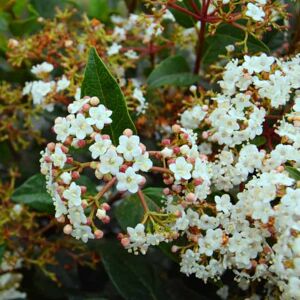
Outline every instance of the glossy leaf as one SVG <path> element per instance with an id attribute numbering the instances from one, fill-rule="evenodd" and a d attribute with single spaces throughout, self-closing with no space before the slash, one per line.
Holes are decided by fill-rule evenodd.
<path id="1" fill-rule="evenodd" d="M 29 206 L 29 207 L 38 211 L 45 212 L 53 212 L 53 205 L 52 200 L 46 189 L 45 177 L 41 174 L 37 174 L 31 177 L 20 186 L 16 189 L 12 196 L 12 200 L 17 203 L 25 204 Z"/>
<path id="2" fill-rule="evenodd" d="M 141 203 L 139 198 L 138 195 L 134 194 L 122 200 L 120 204 L 115 208 L 115 215 L 122 229 L 126 230 L 127 227 L 134 227 L 139 223 L 142 221 L 144 214 L 144 210 Z M 159 210 L 159 207 L 155 201 L 148 197 L 146 193 L 143 191 L 144 192 L 145 200 L 150 210 L 156 211 Z"/>
<path id="3" fill-rule="evenodd" d="M 151 73 L 148 78 L 147 81 L 149 88 L 156 88 L 165 85 L 184 86 L 188 86 L 198 81 L 199 77 L 191 73 L 189 65 L 183 57 L 179 55 L 175 55 L 177 56 L 170 57 L 161 62 Z"/>
<path id="4" fill-rule="evenodd" d="M 100 246 L 100 252 L 103 264 L 111 280 L 120 294 L 124 299 L 137 300 L 143 299 L 144 300 L 153 300 L 168 299 L 168 295 L 167 295 L 159 277 L 152 265 L 148 263 L 143 257 L 130 254 L 123 248 L 120 245 L 117 241 L 107 241 Z"/>
<path id="5" fill-rule="evenodd" d="M 102 131 L 110 135 L 114 144 L 118 144 L 118 137 L 123 134 L 124 129 L 128 128 L 132 129 L 135 134 L 136 130 L 128 112 L 125 100 L 121 90 L 117 83 L 97 53 L 95 48 L 91 48 L 82 86 L 82 96 L 97 96 L 100 100 L 100 102 L 113 112 L 112 117 L 113 122 Z"/>
<path id="6" fill-rule="evenodd" d="M 227 52 L 225 47 L 229 45 L 233 45 L 237 42 L 241 42 L 244 38 L 244 33 L 239 29 L 233 27 L 229 25 L 220 26 L 215 35 L 207 37 L 203 54 L 202 59 L 203 64 L 209 64 L 213 63 L 217 60 L 219 55 L 223 55 Z M 252 36 L 249 36 L 247 45 L 249 53 L 253 53 L 262 52 L 268 53 L 269 49 L 263 42 L 257 39 Z"/>

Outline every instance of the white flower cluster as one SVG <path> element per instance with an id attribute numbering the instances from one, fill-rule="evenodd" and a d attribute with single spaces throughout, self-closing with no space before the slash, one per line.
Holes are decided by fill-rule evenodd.
<path id="1" fill-rule="evenodd" d="M 128 228 L 128 232 L 122 243 L 129 250 L 145 253 L 150 245 L 173 241 L 182 236 L 187 240 L 186 245 L 182 245 L 182 241 L 172 247 L 172 251 L 180 253 L 181 261 L 181 271 L 187 275 L 193 274 L 206 282 L 209 279 L 219 279 L 226 270 L 233 270 L 237 281 L 249 282 L 263 279 L 268 281 L 268 286 L 277 287 L 282 293 L 282 299 L 299 299 L 300 295 L 300 236 L 299 179 L 300 155 L 300 90 L 300 82 L 299 55 L 287 61 L 280 60 L 263 55 L 251 57 L 246 56 L 242 65 L 236 60 L 228 63 L 221 84 L 224 93 L 216 95 L 214 104 L 199 105 L 195 100 L 195 106 L 185 111 L 181 116 L 180 122 L 190 129 L 182 129 L 178 124 L 172 127 L 175 134 L 174 140 L 166 140 L 163 144 L 167 146 L 160 152 L 160 157 L 167 168 L 163 172 L 164 183 L 169 186 L 164 189 L 165 205 L 160 216 L 160 226 L 149 228 L 141 224 L 134 228 Z M 265 136 L 264 147 L 248 143 L 257 136 Z M 219 145 L 199 142 L 199 138 L 191 129 L 200 130 L 200 140 L 206 138 L 209 142 L 218 141 Z M 286 105 L 285 112 L 278 117 L 275 115 L 283 105 Z M 214 154 L 213 147 L 219 151 Z"/>
<path id="2" fill-rule="evenodd" d="M 55 81 L 53 80 L 49 80 L 50 73 L 52 72 L 54 68 L 52 64 L 45 62 L 41 63 L 43 64 L 39 64 L 32 67 L 31 72 L 43 80 L 37 80 L 29 82 L 26 82 L 25 86 L 23 89 L 23 95 L 31 95 L 34 105 L 39 105 L 44 106 L 49 111 L 53 111 L 53 104 L 49 104 L 45 103 L 47 95 L 48 95 L 54 92 L 60 92 L 66 89 L 70 85 L 70 81 L 69 81 L 64 74 L 60 79 Z"/>
<path id="3" fill-rule="evenodd" d="M 4 273 L 0 275 L 0 299 L 6 300 L 13 299 L 26 299 L 26 293 L 19 291 L 20 283 L 22 279 L 22 274 L 15 272 L 14 268 L 15 269 L 22 267 L 22 263 L 20 259 L 17 259 L 18 255 L 16 253 L 12 254 L 8 252 L 5 252 L 0 266 L 0 270 Z"/>
<path id="4" fill-rule="evenodd" d="M 240 65 L 238 59 L 232 60 L 226 65 L 222 80 L 219 83 L 223 92 L 218 94 L 213 98 L 215 105 L 207 108 L 207 105 L 201 105 L 197 104 L 191 109 L 186 110 L 181 116 L 181 124 L 185 127 L 193 129 L 198 128 L 200 124 L 204 124 L 203 119 L 210 124 L 210 128 L 202 133 L 202 137 L 211 142 L 218 142 L 218 144 L 233 147 L 242 143 L 253 139 L 262 134 L 267 110 L 271 108 L 278 109 L 289 102 L 293 93 L 300 87 L 299 77 L 300 71 L 300 57 L 299 55 L 288 61 L 280 60 L 262 53 L 260 56 L 245 56 L 243 61 Z M 291 130 L 291 125 L 286 123 L 282 123 L 282 130 Z M 297 131 L 292 133 L 294 137 L 297 136 Z"/>
<path id="5" fill-rule="evenodd" d="M 109 218 L 105 212 L 110 209 L 108 203 L 100 204 L 101 199 L 106 191 L 116 183 L 116 189 L 121 192 L 136 193 L 146 180 L 139 172 L 148 172 L 153 165 L 145 146 L 141 144 L 138 136 L 132 134 L 131 129 L 126 129 L 120 137 L 118 147 L 114 146 L 109 136 L 100 132 L 107 125 L 112 123 L 112 112 L 99 102 L 98 97 L 85 97 L 74 102 L 68 106 L 69 115 L 64 118 L 59 117 L 55 121 L 54 130 L 58 143 L 50 143 L 42 153 L 41 164 L 41 172 L 46 175 L 48 191 L 52 196 L 56 211 L 55 217 L 63 222 L 66 216 L 70 223 L 64 227 L 65 233 L 70 234 L 76 238 L 81 239 L 85 242 L 89 239 L 102 237 L 103 233 L 93 223 L 94 216 L 105 223 L 109 222 Z M 75 183 L 80 176 L 80 172 L 89 167 L 94 170 L 96 178 L 107 183 L 97 195 L 91 196 L 86 195 L 86 187 Z M 71 155 L 72 148 L 82 148 L 87 146 L 93 161 L 82 163 L 75 160 Z M 87 218 L 85 208 L 93 206 L 91 214 Z"/>

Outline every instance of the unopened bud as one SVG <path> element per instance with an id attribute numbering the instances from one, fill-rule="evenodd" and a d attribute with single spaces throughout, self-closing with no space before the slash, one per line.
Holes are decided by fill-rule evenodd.
<path id="1" fill-rule="evenodd" d="M 64 226 L 63 231 L 65 234 L 70 235 L 72 233 L 73 229 L 71 225 L 69 224 L 68 224 Z"/>

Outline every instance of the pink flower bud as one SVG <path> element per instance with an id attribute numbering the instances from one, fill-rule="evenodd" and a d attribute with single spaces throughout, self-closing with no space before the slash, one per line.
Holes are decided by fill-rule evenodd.
<path id="1" fill-rule="evenodd" d="M 119 171 L 124 173 L 127 169 L 128 167 L 126 164 L 122 164 L 124 165 L 121 165 L 119 170 L 121 170 Z"/>
<path id="2" fill-rule="evenodd" d="M 163 139 L 162 141 L 162 145 L 165 146 L 172 144 L 171 143 L 170 139 Z"/>
<path id="3" fill-rule="evenodd" d="M 81 192 L 81 194 L 85 194 L 87 190 L 87 187 L 85 186 L 80 186 Z"/>
<path id="4" fill-rule="evenodd" d="M 197 186 L 202 184 L 203 183 L 203 179 L 201 178 L 196 178 L 198 179 L 194 179 L 194 185 Z"/>
<path id="5" fill-rule="evenodd" d="M 49 156 L 47 156 L 44 158 L 45 162 L 50 163 L 52 162 L 51 157 Z"/>
<path id="6" fill-rule="evenodd" d="M 171 248 L 172 253 L 176 253 L 179 249 L 176 245 L 173 245 Z"/>
<path id="7" fill-rule="evenodd" d="M 82 110 L 84 112 L 88 112 L 90 108 L 90 105 L 87 103 L 83 105 Z"/>
<path id="8" fill-rule="evenodd" d="M 89 203 L 85 200 L 82 200 L 81 205 L 83 209 L 87 208 L 88 204 Z"/>
<path id="9" fill-rule="evenodd" d="M 129 137 L 133 135 L 133 131 L 132 130 L 127 128 L 127 129 L 124 130 L 123 133 L 125 136 Z"/>
<path id="10" fill-rule="evenodd" d="M 65 217 L 66 216 L 62 215 L 61 216 L 57 218 L 57 222 L 62 223 L 66 222 L 65 221 Z"/>
<path id="11" fill-rule="evenodd" d="M 101 205 L 102 209 L 104 209 L 105 211 L 109 211 L 111 208 L 109 204 L 108 203 L 104 203 Z"/>
<path id="12" fill-rule="evenodd" d="M 195 163 L 195 158 L 191 157 L 189 157 L 188 159 L 187 157 L 187 162 L 192 163 L 192 164 Z"/>
<path id="13" fill-rule="evenodd" d="M 101 239 L 102 238 L 104 234 L 103 231 L 102 231 L 98 229 L 96 231 L 95 229 L 94 235 L 96 239 Z"/>
<path id="14" fill-rule="evenodd" d="M 110 136 L 108 135 L 102 135 L 102 139 L 105 140 L 110 140 Z"/>
<path id="15" fill-rule="evenodd" d="M 72 164 L 74 160 L 73 161 L 73 157 L 67 157 L 67 159 L 66 163 L 68 164 Z"/>
<path id="16" fill-rule="evenodd" d="M 196 201 L 197 198 L 195 194 L 193 193 L 188 193 L 186 197 L 186 199 L 188 202 L 192 202 Z"/>
<path id="17" fill-rule="evenodd" d="M 61 148 L 62 152 L 66 153 L 65 154 L 69 152 L 69 149 L 65 146 L 62 145 Z"/>
<path id="18" fill-rule="evenodd" d="M 208 156 L 204 154 L 200 154 L 200 157 L 202 161 L 207 161 L 208 160 Z"/>
<path id="19" fill-rule="evenodd" d="M 73 229 L 71 225 L 69 224 L 68 224 L 64 226 L 63 231 L 64 233 L 68 235 L 72 233 Z"/>
<path id="20" fill-rule="evenodd" d="M 129 238 L 126 237 L 121 239 L 121 243 L 123 247 L 127 247 L 130 243 L 130 242 Z"/>
<path id="21" fill-rule="evenodd" d="M 47 144 L 47 149 L 52 152 L 55 150 L 55 143 L 52 142 Z"/>
<path id="22" fill-rule="evenodd" d="M 80 140 L 77 142 L 77 146 L 80 148 L 81 148 L 85 147 L 86 143 L 86 141 L 84 140 Z"/>
<path id="23" fill-rule="evenodd" d="M 172 190 L 177 193 L 180 193 L 182 191 L 182 187 L 179 185 L 172 185 Z"/>
<path id="24" fill-rule="evenodd" d="M 110 221 L 110 217 L 108 216 L 106 216 L 101 219 L 101 220 L 104 224 L 108 224 Z"/>
<path id="25" fill-rule="evenodd" d="M 71 175 L 73 180 L 76 180 L 80 178 L 80 173 L 77 171 L 73 171 Z"/>
<path id="26" fill-rule="evenodd" d="M 180 152 L 180 147 L 177 146 L 173 148 L 174 155 L 175 154 L 181 153 Z"/>
<path id="27" fill-rule="evenodd" d="M 170 193 L 170 189 L 168 188 L 164 188 L 163 190 L 163 194 L 166 195 L 168 195 Z"/>
<path id="28" fill-rule="evenodd" d="M 178 210 L 174 212 L 174 215 L 179 218 L 180 217 L 182 216 L 182 213 Z"/>

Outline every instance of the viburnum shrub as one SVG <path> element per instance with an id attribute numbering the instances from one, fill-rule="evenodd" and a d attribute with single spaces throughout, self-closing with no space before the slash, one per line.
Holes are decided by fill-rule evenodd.
<path id="1" fill-rule="evenodd" d="M 55 220 L 48 221 L 47 226 L 62 226 L 60 231 L 92 247 L 84 253 L 91 254 L 95 265 L 94 249 L 99 249 L 105 268 L 121 295 L 128 300 L 143 296 L 127 290 L 120 276 L 123 263 L 132 269 L 131 256 L 142 254 L 145 260 L 158 248 L 174 260 L 182 273 L 218 287 L 216 294 L 222 299 L 300 299 L 300 73 L 299 34 L 291 29 L 296 27 L 299 5 L 290 1 L 254 0 L 229 1 L 191 0 L 145 0 L 138 11 L 136 1 L 126 1 L 129 12 L 128 16 L 113 14 L 105 22 L 80 16 L 73 10 L 58 11 L 54 20 L 39 19 L 42 30 L 22 39 L 10 39 L 8 45 L 8 62 L 15 68 L 29 66 L 33 79 L 13 89 L 10 83 L 3 83 L 3 94 L 16 99 L 19 109 L 18 114 L 8 108 L 0 119 L 5 137 L 14 148 L 29 147 L 32 143 L 23 141 L 27 133 L 42 146 L 46 137 L 49 141 L 40 154 L 40 169 L 45 178 L 41 192 L 46 201 L 31 198 L 35 183 L 25 183 L 12 193 L 12 201 L 28 204 L 34 210 L 45 202 L 55 209 Z M 38 116 L 47 121 L 48 136 L 43 137 L 29 121 Z M 118 241 L 121 251 L 111 242 L 112 235 Z M 11 128 L 15 128 L 20 141 L 14 142 L 14 133 Z M 149 290 L 147 280 L 141 277 L 142 284 Z M 17 115 L 27 122 L 17 123 Z M 143 272 L 133 272 L 139 280 Z M 15 121 L 7 127 L 9 116 Z M 48 242 L 45 237 L 38 245 Z M 48 262 L 42 259 L 41 267 Z M 160 293 L 155 299 L 163 299 Z"/>

